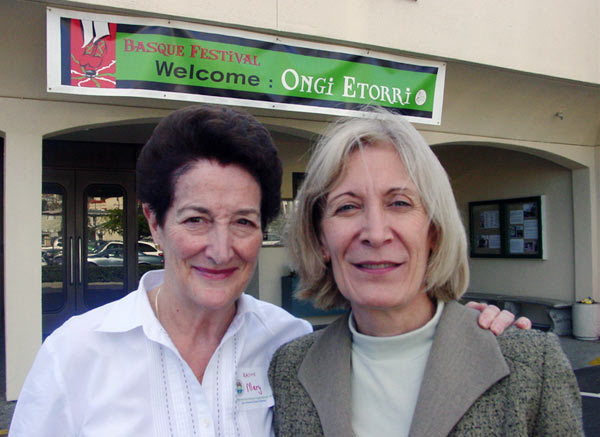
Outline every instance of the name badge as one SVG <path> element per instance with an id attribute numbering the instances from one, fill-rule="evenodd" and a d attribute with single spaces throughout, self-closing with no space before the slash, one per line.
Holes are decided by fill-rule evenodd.
<path id="1" fill-rule="evenodd" d="M 236 384 L 236 394 L 239 405 L 247 409 L 270 407 L 274 402 L 271 389 L 269 384 L 266 370 L 258 368 L 239 368 L 237 373 Z"/>

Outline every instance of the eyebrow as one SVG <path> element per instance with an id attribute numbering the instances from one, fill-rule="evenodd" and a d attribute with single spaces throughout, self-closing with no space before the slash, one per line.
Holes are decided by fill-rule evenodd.
<path id="1" fill-rule="evenodd" d="M 186 211 L 191 210 L 201 214 L 211 215 L 211 211 L 207 208 L 199 206 L 184 206 L 176 211 L 177 215 L 181 214 Z M 260 217 L 260 211 L 254 208 L 244 208 L 239 210 L 234 211 L 234 215 L 255 215 Z"/>
<path id="2" fill-rule="evenodd" d="M 358 197 L 354 192 L 350 191 L 345 191 L 347 192 L 343 192 L 329 199 L 327 199 L 327 202 L 336 200 L 337 199 L 346 195 L 348 195 L 352 197 Z"/>
<path id="3" fill-rule="evenodd" d="M 397 192 L 405 193 L 406 192 L 412 194 L 418 194 L 418 191 L 409 187 L 396 187 L 389 189 L 385 194 L 387 195 L 396 193 Z"/>
<path id="4" fill-rule="evenodd" d="M 246 208 L 248 209 L 243 209 L 235 211 L 235 214 L 242 215 L 253 215 L 260 216 L 260 211 L 257 210 L 253 208 Z"/>
<path id="5" fill-rule="evenodd" d="M 407 192 L 412 194 L 416 194 L 417 192 L 418 191 L 411 189 L 413 188 L 405 187 L 393 187 L 389 189 L 383 194 L 386 195 L 395 194 L 396 192 L 400 192 L 402 193 Z M 353 197 L 360 197 L 359 195 L 352 191 L 345 191 L 335 196 L 330 199 L 327 200 L 329 201 L 333 201 L 337 199 L 346 195 Z"/>

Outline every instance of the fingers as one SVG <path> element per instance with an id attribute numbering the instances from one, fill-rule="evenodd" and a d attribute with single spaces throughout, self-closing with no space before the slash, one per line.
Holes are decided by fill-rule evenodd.
<path id="1" fill-rule="evenodd" d="M 514 323 L 515 315 L 509 311 L 503 310 L 497 316 L 492 322 L 490 326 L 490 330 L 496 335 L 501 335 L 508 328 Z"/>
<path id="2" fill-rule="evenodd" d="M 485 303 L 483 303 L 471 301 L 467 303 L 464 305 L 470 308 L 474 309 L 480 312 L 484 310 L 488 305 Z"/>
<path id="3" fill-rule="evenodd" d="M 531 320 L 525 317 L 519 317 L 514 324 L 517 328 L 521 329 L 528 330 L 532 328 L 532 324 Z"/>
<path id="4" fill-rule="evenodd" d="M 480 304 L 479 308 L 472 306 L 471 307 L 481 311 L 481 314 L 479 315 L 478 322 L 480 326 L 485 329 L 490 329 L 493 322 L 500 313 L 500 309 L 494 305 Z"/>
<path id="5" fill-rule="evenodd" d="M 484 329 L 489 329 L 496 335 L 500 335 L 513 324 L 520 329 L 528 330 L 532 328 L 532 324 L 531 320 L 525 317 L 519 317 L 515 322 L 515 315 L 509 311 L 503 310 L 501 311 L 497 306 L 471 301 L 464 305 L 480 312 L 478 320 L 479 326 Z"/>

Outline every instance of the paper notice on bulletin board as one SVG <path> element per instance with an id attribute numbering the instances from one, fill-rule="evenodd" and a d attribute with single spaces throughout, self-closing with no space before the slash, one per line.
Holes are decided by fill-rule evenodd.
<path id="1" fill-rule="evenodd" d="M 516 224 L 522 224 L 524 220 L 524 216 L 522 208 L 518 210 L 511 210 L 510 213 L 509 219 L 511 225 Z"/>
<path id="2" fill-rule="evenodd" d="M 493 210 L 491 211 L 483 211 L 480 218 L 481 220 L 481 228 L 486 229 L 495 229 L 499 228 L 499 210 Z"/>
<path id="3" fill-rule="evenodd" d="M 524 253 L 524 241 L 525 240 L 517 238 L 519 239 L 510 239 L 510 253 L 515 254 L 520 254 Z"/>
<path id="4" fill-rule="evenodd" d="M 489 248 L 492 249 L 500 249 L 501 245 L 501 240 L 500 235 L 490 235 L 489 238 Z"/>
<path id="5" fill-rule="evenodd" d="M 525 220 L 524 223 L 524 238 L 527 239 L 538 239 L 538 224 L 537 219 L 533 219 L 535 220 Z"/>

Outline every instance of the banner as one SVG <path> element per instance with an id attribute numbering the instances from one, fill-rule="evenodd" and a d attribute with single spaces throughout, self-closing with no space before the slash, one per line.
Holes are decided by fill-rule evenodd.
<path id="1" fill-rule="evenodd" d="M 164 20 L 106 15 L 47 8 L 48 92 L 107 96 L 127 96 L 178 100 L 349 116 L 358 116 L 356 110 L 364 105 L 375 104 L 395 111 L 418 123 L 440 124 L 445 73 L 445 63 L 404 58 L 388 54 L 318 43 L 309 42 L 238 30 Z"/>

